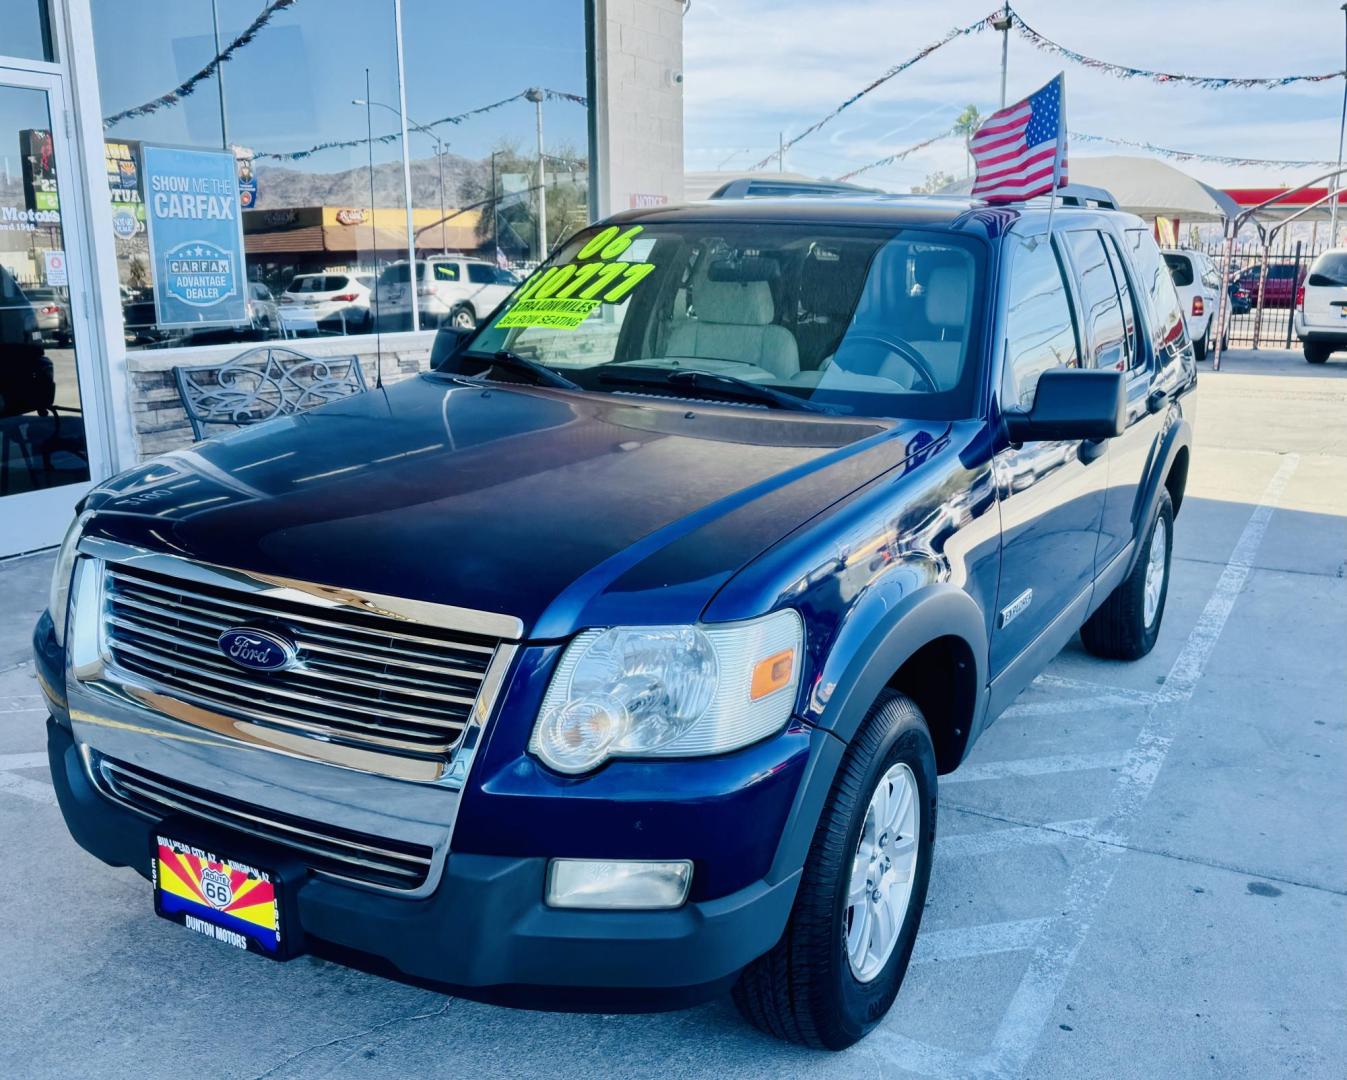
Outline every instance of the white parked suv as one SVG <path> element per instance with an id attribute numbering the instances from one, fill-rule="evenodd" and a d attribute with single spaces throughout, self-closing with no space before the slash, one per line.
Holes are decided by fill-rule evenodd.
<path id="1" fill-rule="evenodd" d="M 285 329 L 291 333 L 332 328 L 346 334 L 366 333 L 373 329 L 370 304 L 374 281 L 372 274 L 329 272 L 296 275 L 281 296 L 280 314 Z"/>
<path id="2" fill-rule="evenodd" d="M 1301 340 L 1306 360 L 1311 363 L 1324 363 L 1334 350 L 1347 349 L 1347 249 L 1329 249 L 1319 255 L 1310 268 L 1307 279 L 1298 292 L 1293 316 L 1296 335 Z"/>
<path id="3" fill-rule="evenodd" d="M 418 300 L 424 328 L 449 324 L 462 329 L 472 329 L 501 303 L 519 283 L 518 277 L 488 261 L 460 256 L 431 256 L 416 263 Z M 396 322 L 410 317 L 411 306 L 409 265 L 404 259 L 387 266 L 378 279 L 375 296 L 379 318 Z"/>
<path id="4" fill-rule="evenodd" d="M 1194 346 L 1195 359 L 1203 361 L 1210 345 L 1220 286 L 1220 275 L 1204 253 L 1192 250 L 1163 249 L 1162 254 L 1169 269 L 1181 301 L 1188 335 Z"/>

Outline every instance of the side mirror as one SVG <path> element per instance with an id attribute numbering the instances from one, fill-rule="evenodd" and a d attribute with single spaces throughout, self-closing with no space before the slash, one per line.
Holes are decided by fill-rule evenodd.
<path id="1" fill-rule="evenodd" d="M 430 357 L 430 370 L 440 370 L 461 351 L 472 331 L 442 324 L 438 330 L 432 346 Z"/>
<path id="2" fill-rule="evenodd" d="M 1127 426 L 1127 405 L 1124 373 L 1112 370 L 1056 368 L 1044 372 L 1039 379 L 1032 407 L 1027 411 L 1019 409 L 1006 410 L 1003 414 L 1009 439 L 1015 443 L 1060 440 L 1101 440 L 1121 435 Z"/>

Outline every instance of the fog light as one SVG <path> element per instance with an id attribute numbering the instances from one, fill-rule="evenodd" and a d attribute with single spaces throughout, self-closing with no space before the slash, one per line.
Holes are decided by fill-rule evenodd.
<path id="1" fill-rule="evenodd" d="M 682 906 L 688 894 L 692 875 L 692 863 L 688 861 L 608 861 L 565 859 L 555 859 L 550 862 L 546 898 L 547 905 L 555 907 L 601 909 L 667 909 Z"/>

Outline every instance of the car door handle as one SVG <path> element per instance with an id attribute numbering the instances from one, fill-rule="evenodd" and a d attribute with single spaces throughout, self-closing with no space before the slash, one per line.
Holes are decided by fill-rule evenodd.
<path id="1" fill-rule="evenodd" d="M 1107 448 L 1107 440 L 1100 439 L 1098 440 L 1084 440 L 1080 443 L 1077 456 L 1082 463 L 1087 465 L 1103 456 Z"/>

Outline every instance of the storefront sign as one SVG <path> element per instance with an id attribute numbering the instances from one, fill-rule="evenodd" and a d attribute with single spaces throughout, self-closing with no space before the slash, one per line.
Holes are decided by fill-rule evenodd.
<path id="1" fill-rule="evenodd" d="M 247 320 L 244 280 L 244 252 L 238 179 L 234 154 L 229 151 L 206 151 L 142 145 L 147 201 L 147 216 L 157 322 L 162 327 L 173 327 L 238 324 Z"/>
<path id="2" fill-rule="evenodd" d="M 256 204 L 258 187 L 254 171 L 254 153 L 251 149 L 239 146 L 234 146 L 233 150 L 236 162 L 240 200 L 240 204 L 243 209 L 252 209 Z"/>
<path id="3" fill-rule="evenodd" d="M 145 210 L 140 178 L 140 142 L 125 140 L 105 140 L 105 164 L 113 215 L 113 230 L 118 239 L 129 240 L 144 230 Z"/>
<path id="4" fill-rule="evenodd" d="M 57 287 L 68 287 L 68 273 L 64 250 L 44 250 L 43 255 L 46 286 Z"/>
<path id="5" fill-rule="evenodd" d="M 346 225 L 360 225 L 365 223 L 366 219 L 366 211 L 362 208 L 344 208 L 337 211 L 336 216 L 336 220 L 339 224 Z"/>
<path id="6" fill-rule="evenodd" d="M 654 207 L 668 204 L 669 200 L 668 196 L 663 194 L 631 193 L 628 205 L 633 209 Z"/>

